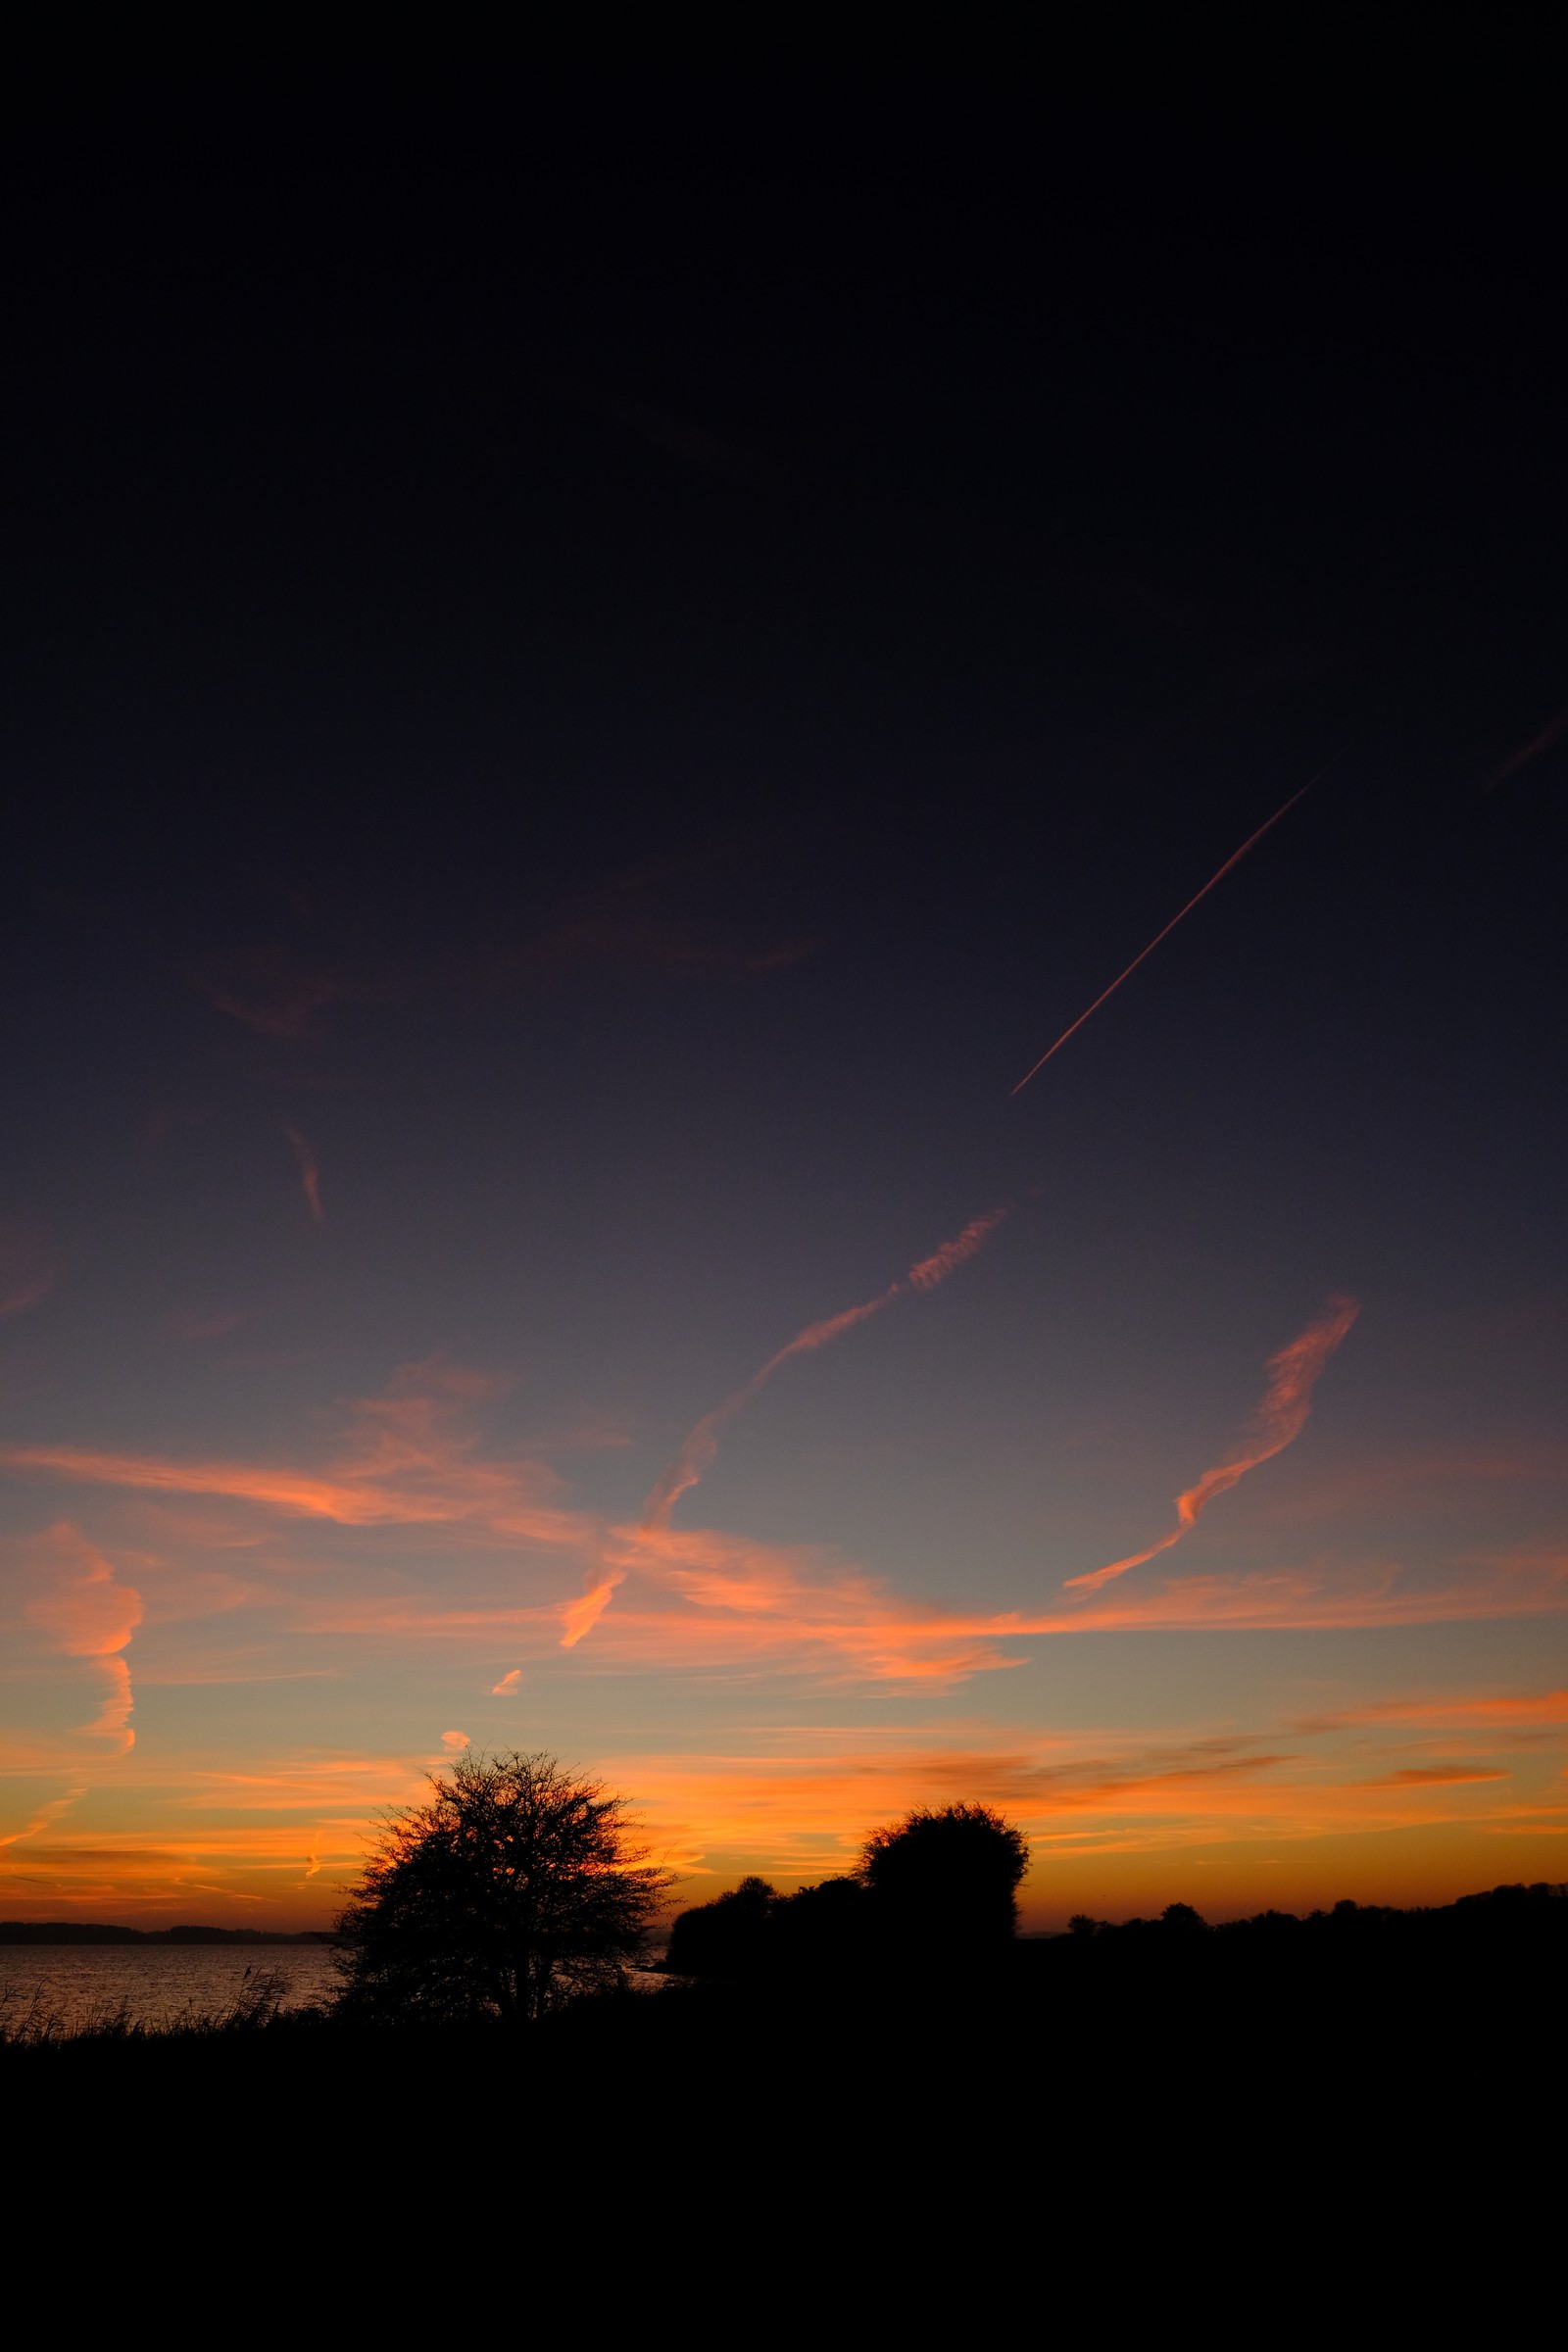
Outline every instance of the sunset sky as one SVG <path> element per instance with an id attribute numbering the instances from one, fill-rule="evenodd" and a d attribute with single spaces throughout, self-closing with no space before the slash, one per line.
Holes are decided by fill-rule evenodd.
<path id="1" fill-rule="evenodd" d="M 1026 1926 L 1193 1902 L 1207 1915 L 1568 1879 L 1568 1491 L 1561 850 L 1568 766 L 1568 472 L 1555 321 L 1562 168 L 1472 124 L 1227 118 L 1207 103 L 930 82 L 807 87 L 517 76 L 514 83 L 119 86 L 53 98 L 15 145 L 5 759 L 10 783 L 0 1229 L 0 1917 L 325 1926 L 379 1816 L 465 1743 L 548 1749 L 625 1791 L 690 1902 L 759 1870 L 786 1887 L 848 1868 L 866 1831 L 917 1801 L 984 1797 L 1029 1832 Z M 1023 1077 L 1276 810 L 1302 794 L 1021 1088 Z"/>

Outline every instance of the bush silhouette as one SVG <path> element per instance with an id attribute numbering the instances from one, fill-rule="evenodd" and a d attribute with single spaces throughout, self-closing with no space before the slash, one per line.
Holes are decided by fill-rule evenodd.
<path id="1" fill-rule="evenodd" d="M 1029 1863 L 1026 1837 L 985 1804 L 953 1803 L 941 1808 L 917 1807 L 896 1825 L 873 1833 L 863 1849 L 859 1876 L 889 1933 L 941 1948 L 981 1948 L 1006 1941 L 1016 1933 L 1015 1889 Z"/>
<path id="2" fill-rule="evenodd" d="M 629 1841 L 623 1800 L 594 1782 L 574 1779 L 548 1755 L 515 1753 L 459 1756 L 449 1777 L 433 1776 L 431 1801 L 392 1819 L 338 1923 L 343 2015 L 448 2022 L 493 2017 L 516 2023 L 537 2018 L 574 1993 L 612 1984 L 639 1945 L 669 1878 Z"/>
<path id="3" fill-rule="evenodd" d="M 664 1965 L 671 1973 L 725 1978 L 750 1977 L 760 1972 L 766 1960 L 771 1915 L 779 1900 L 771 1884 L 756 1876 L 745 1878 L 736 1888 L 680 1914 L 673 1923 Z"/>

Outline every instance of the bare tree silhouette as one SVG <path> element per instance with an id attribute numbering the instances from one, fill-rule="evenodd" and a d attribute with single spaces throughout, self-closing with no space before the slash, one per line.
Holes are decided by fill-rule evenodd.
<path id="1" fill-rule="evenodd" d="M 391 1820 L 338 1922 L 341 2013 L 351 2016 L 453 2022 L 489 2016 L 518 2023 L 537 2018 L 574 1993 L 611 1984 L 639 1946 L 668 1879 L 629 1838 L 624 1800 L 596 1782 L 573 1778 L 550 1755 L 464 1753 L 447 1776 L 432 1776 L 432 1800 Z"/>

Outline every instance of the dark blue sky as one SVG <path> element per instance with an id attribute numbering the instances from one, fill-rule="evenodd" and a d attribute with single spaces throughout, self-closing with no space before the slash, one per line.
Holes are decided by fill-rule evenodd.
<path id="1" fill-rule="evenodd" d="M 10 1770 L 24 1815 L 78 1785 L 80 1837 L 161 1837 L 231 1751 L 317 1790 L 206 1868 L 243 1899 L 306 1908 L 337 1881 L 267 1879 L 315 1822 L 352 1852 L 353 1788 L 394 1793 L 442 1728 L 534 1738 L 624 1772 L 697 1869 L 808 1867 L 883 1784 L 802 1806 L 806 1846 L 745 1808 L 762 1731 L 808 1743 L 861 1707 L 896 1791 L 925 1786 L 889 1725 L 914 1693 L 918 1740 L 1058 1838 L 1045 1753 L 1068 1718 L 1111 1744 L 1286 1722 L 1304 1675 L 1374 1710 L 1397 1688 L 1481 1706 L 1561 1680 L 1562 736 L 1498 777 L 1566 705 L 1559 167 L 1489 114 L 1252 113 L 1122 91 L 533 76 L 479 82 L 139 85 L 58 92 L 15 145 L 5 764 L 14 789 L 6 947 L 0 1358 L 17 1623 L 33 1628 Z M 1235 1453 L 1275 1353 L 1342 1292 L 1362 1307 L 1303 1428 L 1171 1555 L 1175 1598 L 1072 1642 L 1052 1630 L 1063 1581 L 1159 1537 L 1178 1492 Z M 1110 1826 L 1075 1868 L 1218 1844 L 1248 1900 L 1247 1838 L 1371 1838 L 1474 1878 L 1494 1838 L 1563 1838 L 1539 1750 L 1508 1814 L 1389 1816 L 1354 1757 L 1320 1816 L 1298 1788 L 1246 1833 L 1073 1796 Z M 730 1551 L 628 1553 L 643 1499 L 691 1429 L 804 1327 L 874 1296 L 981 1211 L 1012 1207 L 973 1263 L 775 1375 L 676 1515 Z M 1261 820 L 1329 761 L 1314 789 L 1017 1099 L 1014 1082 Z M 74 1728 L 72 1685 L 129 1659 L 138 1741 Z M 283 1533 L 215 1463 L 339 1483 Z M 904 1596 L 951 1629 L 940 1674 L 884 1636 Z M 564 1515 L 555 1533 L 479 1494 L 489 1463 Z M 1004 1672 L 961 1660 L 1008 1615 L 1036 1627 Z M 563 1656 L 560 1612 L 603 1574 L 615 1597 Z M 109 1584 L 144 1606 L 134 1635 L 82 1634 Z M 222 1671 L 228 1713 L 196 1730 L 178 1711 Z M 519 1663 L 537 1696 L 520 1728 L 491 1686 Z M 76 1899 L 69 1858 L 34 1873 L 43 1903 Z M 787 1570 L 810 1600 L 735 1595 Z"/>

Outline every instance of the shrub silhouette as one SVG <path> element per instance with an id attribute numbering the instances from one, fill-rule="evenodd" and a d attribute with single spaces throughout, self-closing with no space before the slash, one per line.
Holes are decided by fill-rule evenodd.
<path id="1" fill-rule="evenodd" d="M 625 1960 L 637 1950 L 668 1879 L 628 1838 L 623 1800 L 595 1782 L 574 1779 L 548 1755 L 515 1753 L 459 1756 L 449 1777 L 432 1776 L 432 1800 L 392 1819 L 338 1922 L 341 2014 L 448 2023 L 493 2016 L 517 2024 L 538 2017 L 574 1993 L 614 1983 Z"/>
<path id="2" fill-rule="evenodd" d="M 840 1876 L 801 1887 L 796 1894 L 778 1903 L 772 1917 L 772 1951 L 776 1966 L 808 1976 L 842 1972 L 866 1956 L 871 1948 L 874 1927 L 865 1888 L 858 1879 Z"/>
<path id="3" fill-rule="evenodd" d="M 744 1879 L 738 1886 L 708 1903 L 682 1912 L 673 1923 L 664 1965 L 671 1973 L 725 1978 L 750 1977 L 760 1972 L 766 1962 L 771 1915 L 780 1900 L 770 1883 L 754 1876 Z"/>
<path id="4" fill-rule="evenodd" d="M 876 1832 L 866 1841 L 858 1874 L 888 1932 L 944 1949 L 980 1948 L 1008 1940 L 1016 1931 L 1015 1889 L 1028 1865 L 1028 1845 L 1023 1834 L 984 1804 L 953 1803 L 941 1808 L 916 1807 L 900 1823 Z"/>

